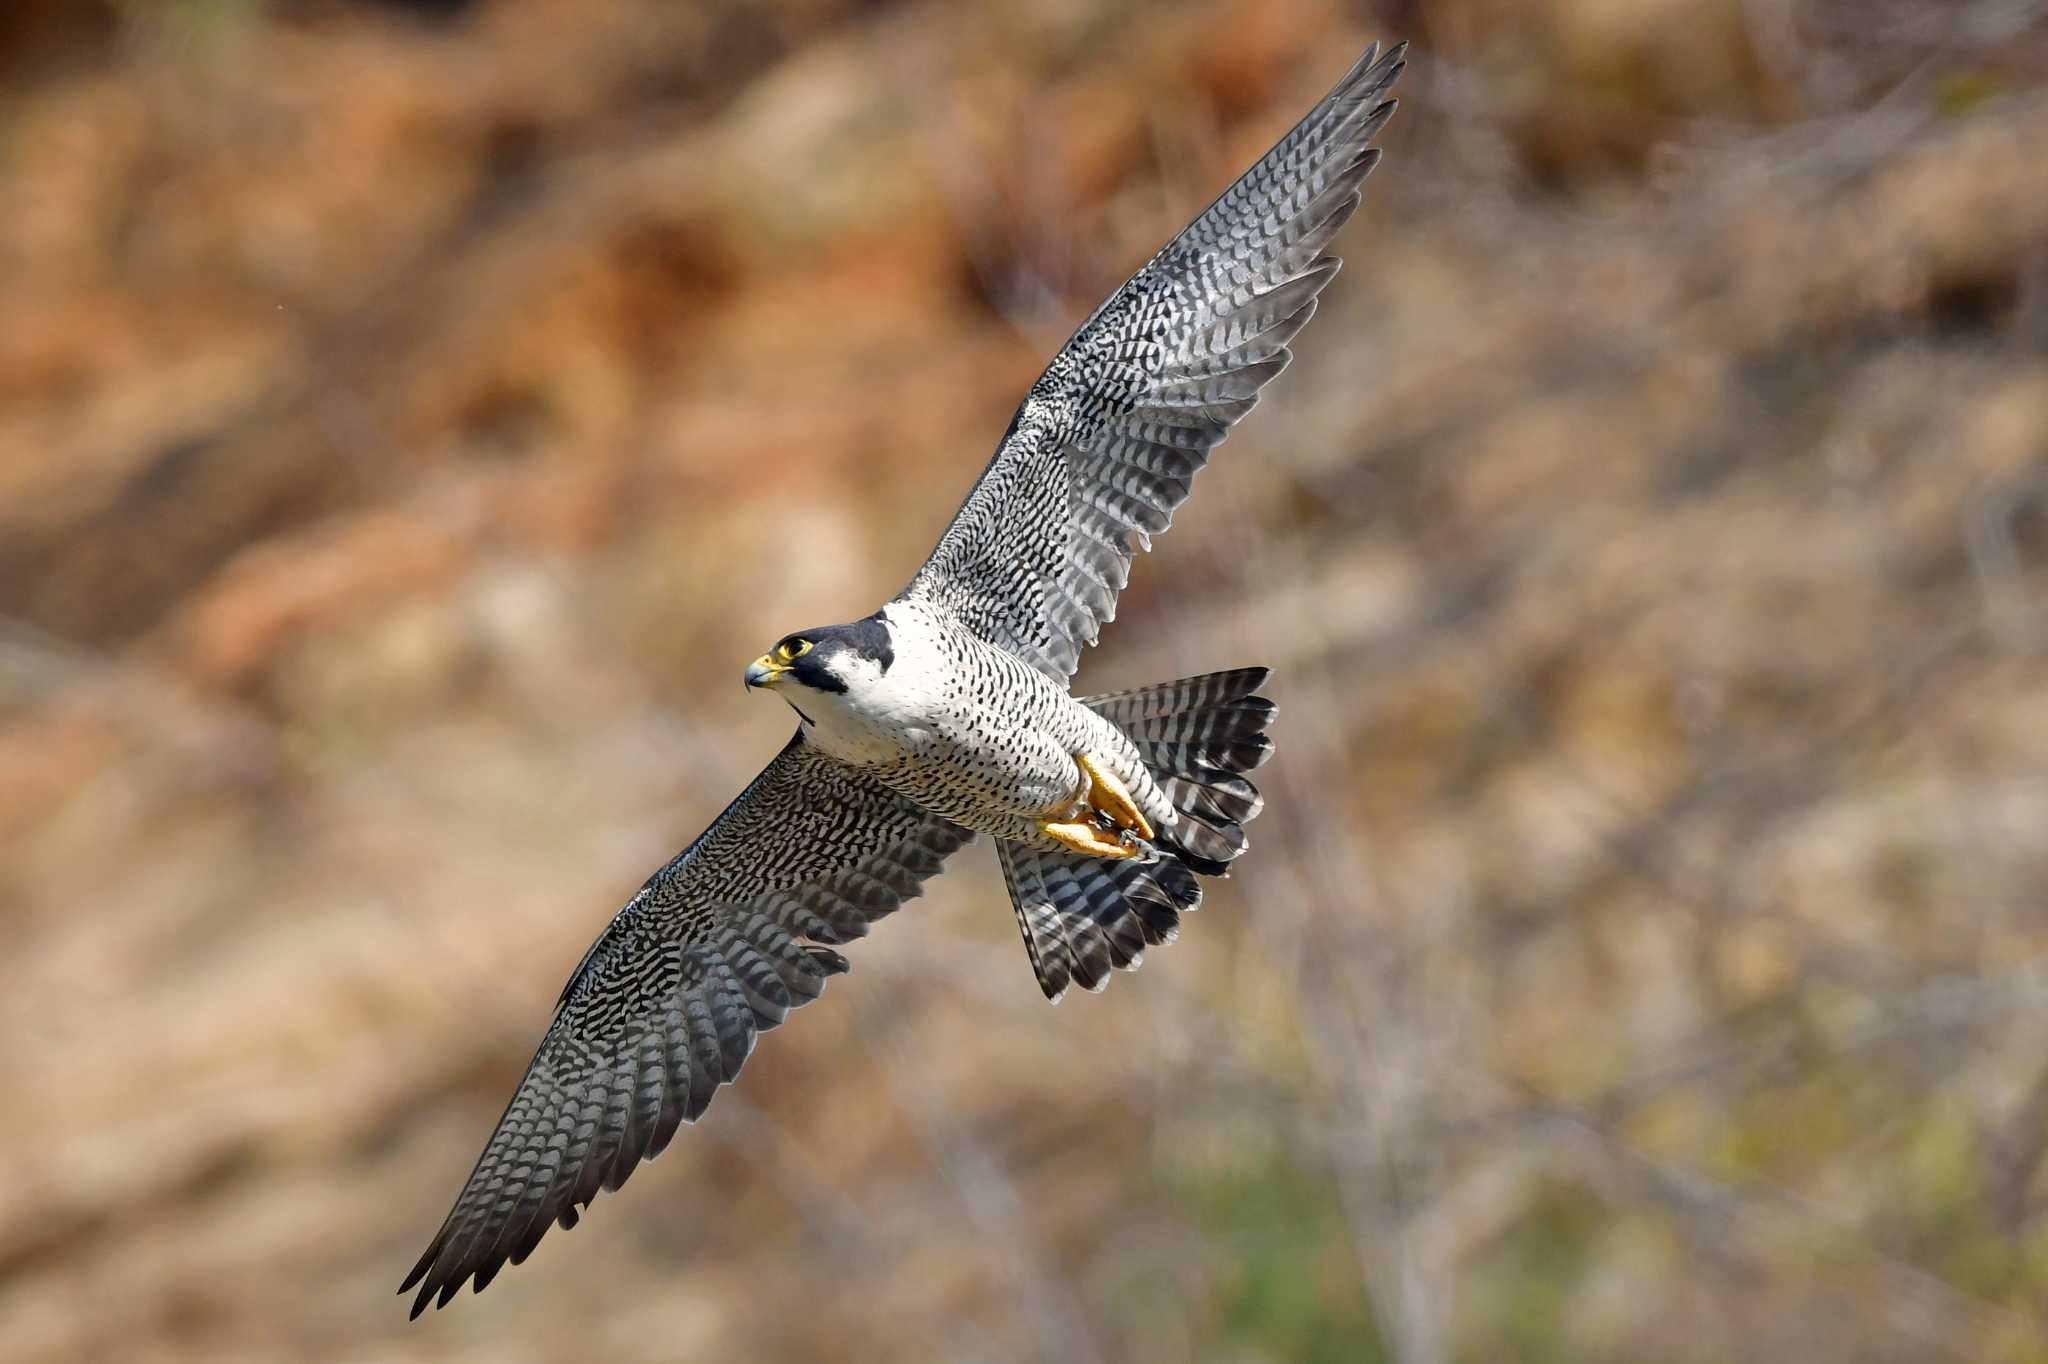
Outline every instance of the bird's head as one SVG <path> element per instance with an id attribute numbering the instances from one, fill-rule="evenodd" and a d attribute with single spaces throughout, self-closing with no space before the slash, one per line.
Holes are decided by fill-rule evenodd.
<path id="1" fill-rule="evenodd" d="M 745 686 L 778 690 L 800 715 L 806 714 L 797 694 L 806 691 L 844 703 L 858 700 L 859 695 L 878 684 L 894 662 L 894 651 L 887 622 L 879 613 L 860 621 L 798 632 L 787 636 L 746 668 Z"/>

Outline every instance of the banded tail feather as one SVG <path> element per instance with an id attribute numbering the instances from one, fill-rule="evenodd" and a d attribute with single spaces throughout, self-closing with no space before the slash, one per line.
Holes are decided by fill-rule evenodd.
<path id="1" fill-rule="evenodd" d="M 1174 941 L 1181 914 L 1199 908 L 1203 891 L 1196 874 L 1221 877 L 1246 846 L 1244 826 L 1259 813 L 1264 800 L 1247 775 L 1269 759 L 1273 748 L 1266 731 L 1277 708 L 1255 692 L 1270 676 L 1265 668 L 1247 668 L 1078 699 L 1124 731 L 1181 817 L 1175 828 L 1159 830 L 1148 858 L 1115 861 L 1000 842 L 999 859 L 1038 982 L 1047 998 L 1056 1002 L 1073 982 L 1095 992 L 1105 987 L 1112 969 L 1136 969 L 1147 946 Z"/>

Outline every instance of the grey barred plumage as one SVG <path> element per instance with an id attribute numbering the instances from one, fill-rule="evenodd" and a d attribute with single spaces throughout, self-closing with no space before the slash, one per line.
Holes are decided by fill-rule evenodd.
<path id="1" fill-rule="evenodd" d="M 758 1039 L 848 966 L 836 950 L 906 901 L 978 832 L 992 836 L 1040 989 L 1056 1001 L 1072 981 L 1094 990 L 1177 933 L 1180 915 L 1200 905 L 1200 875 L 1225 875 L 1263 801 L 1248 775 L 1271 755 L 1265 669 L 1241 669 L 1108 695 L 1075 698 L 1066 689 L 1081 650 L 1112 617 L 1135 551 L 1167 527 L 1211 453 L 1281 367 L 1339 262 L 1323 250 L 1352 213 L 1378 153 L 1367 145 L 1395 108 L 1384 96 L 1402 70 L 1405 45 L 1368 53 L 1284 139 L 1093 313 L 1032 386 L 993 457 L 925 563 L 898 598 L 864 620 L 788 636 L 747 670 L 748 685 L 776 688 L 800 718 L 798 734 L 711 826 L 622 907 L 573 973 L 532 1062 L 442 1227 L 399 1290 L 418 1288 L 413 1315 L 525 1258 L 551 1225 L 571 1226 L 600 1191 L 616 1189 L 735 1077 Z"/>
<path id="2" fill-rule="evenodd" d="M 1242 826 L 1258 813 L 1263 800 L 1244 774 L 1262 765 L 1273 751 L 1265 732 L 1275 713 L 1274 703 L 1255 694 L 1269 676 L 1267 669 L 1250 667 L 1113 694 L 1076 698 L 1088 711 L 1117 726 L 1152 772 L 1176 816 L 1172 855 L 1143 861 L 1088 858 L 1026 842 L 999 842 L 997 852 L 1037 978 L 1045 995 L 1056 1002 L 1073 980 L 1094 991 L 1106 985 L 1110 969 L 1136 969 L 1145 946 L 1174 940 L 1180 914 L 1198 908 L 1203 894 L 1193 872 L 1221 876 L 1246 845 Z"/>
<path id="3" fill-rule="evenodd" d="M 480 1292 L 505 1262 L 521 1263 L 552 1223 L 571 1227 L 598 1191 L 619 1188 L 639 1162 L 663 1151 L 680 1123 L 700 1117 L 718 1086 L 735 1077 L 759 1035 L 820 994 L 828 977 L 848 969 L 844 958 L 823 944 L 845 944 L 910 898 L 973 833 L 931 814 L 811 748 L 798 735 L 690 847 L 652 876 L 617 914 L 569 979 L 552 1024 L 452 1212 L 405 1284 L 424 1281 L 414 1315 L 434 1296 L 444 1305 L 472 1272 Z"/>
<path id="4" fill-rule="evenodd" d="M 1404 68 L 1404 43 L 1379 60 L 1374 48 L 1273 149 L 1097 309 L 1035 383 L 987 469 L 904 596 L 942 605 L 976 632 L 1063 681 L 1073 673 L 1082 645 L 1095 643 L 1127 581 L 1133 550 L 1165 530 L 1211 452 L 1292 357 L 1287 345 L 1313 316 L 1317 297 L 1340 266 L 1322 250 L 1354 213 L 1379 152 L 1367 145 L 1396 107 L 1382 98 Z"/>

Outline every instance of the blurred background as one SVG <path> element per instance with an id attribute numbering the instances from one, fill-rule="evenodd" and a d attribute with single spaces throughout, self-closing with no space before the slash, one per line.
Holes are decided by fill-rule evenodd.
<path id="1" fill-rule="evenodd" d="M 924 0 L 11 0 L 0 14 L 0 1081 L 0 1358 L 38 1360 L 2048 1361 L 2048 65 L 2044 6 L 2015 0 L 1235 0 L 958 7 Z M 644 876 L 698 831 L 788 735 L 786 708 L 736 686 L 743 664 L 787 630 L 864 613 L 908 579 L 1047 356 L 1083 314 L 1297 118 L 1373 37 L 1417 43 L 1340 278 L 1287 375 L 1225 448 L 1078 679 L 1093 691 L 1256 661 L 1275 665 L 1282 720 L 1252 857 L 1143 971 L 1047 1007 L 983 849 L 853 950 L 854 972 L 765 1043 L 697 1129 L 486 1294 L 409 1325 L 395 1289 L 456 1193 L 583 948 Z"/>

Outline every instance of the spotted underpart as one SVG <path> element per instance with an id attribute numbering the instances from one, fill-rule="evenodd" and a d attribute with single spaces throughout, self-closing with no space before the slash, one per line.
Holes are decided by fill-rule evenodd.
<path id="1" fill-rule="evenodd" d="M 613 919 L 570 978 L 545 1037 L 446 1220 L 399 1290 L 418 1289 L 413 1315 L 525 1259 L 551 1225 L 571 1226 L 601 1190 L 616 1189 L 738 1074 L 756 1040 L 848 966 L 835 949 L 908 900 L 978 829 L 994 837 L 1039 986 L 1054 999 L 1074 981 L 1092 989 L 1176 932 L 1180 917 L 1245 848 L 1244 829 L 1262 803 L 1248 776 L 1270 753 L 1264 669 L 1244 669 L 1091 698 L 1067 694 L 1080 651 L 1112 617 L 1135 551 L 1165 529 L 1210 455 L 1281 367 L 1339 263 L 1323 251 L 1357 206 L 1405 48 L 1369 52 L 1291 132 L 1095 312 L 1035 382 L 983 475 L 903 595 L 862 621 L 788 636 L 748 672 L 749 684 L 776 688 L 800 715 L 799 733 L 690 848 L 655 874 Z M 1077 753 L 1092 754 L 1124 784 L 1156 833 L 1129 859 L 1078 855 L 1040 832 L 1047 817 L 1075 811 L 1083 789 Z"/>
<path id="2" fill-rule="evenodd" d="M 879 668 L 860 649 L 838 649 L 840 627 L 814 632 L 825 678 L 803 695 L 783 691 L 803 719 L 805 740 L 931 811 L 976 832 L 1056 850 L 1061 845 L 1040 832 L 1044 821 L 1073 817 L 1086 790 L 1074 755 L 1088 752 L 1115 773 L 1154 827 L 1171 828 L 1178 816 L 1134 744 L 1118 728 L 1011 653 L 988 644 L 943 614 L 913 602 L 895 602 L 879 614 L 892 664 Z"/>

